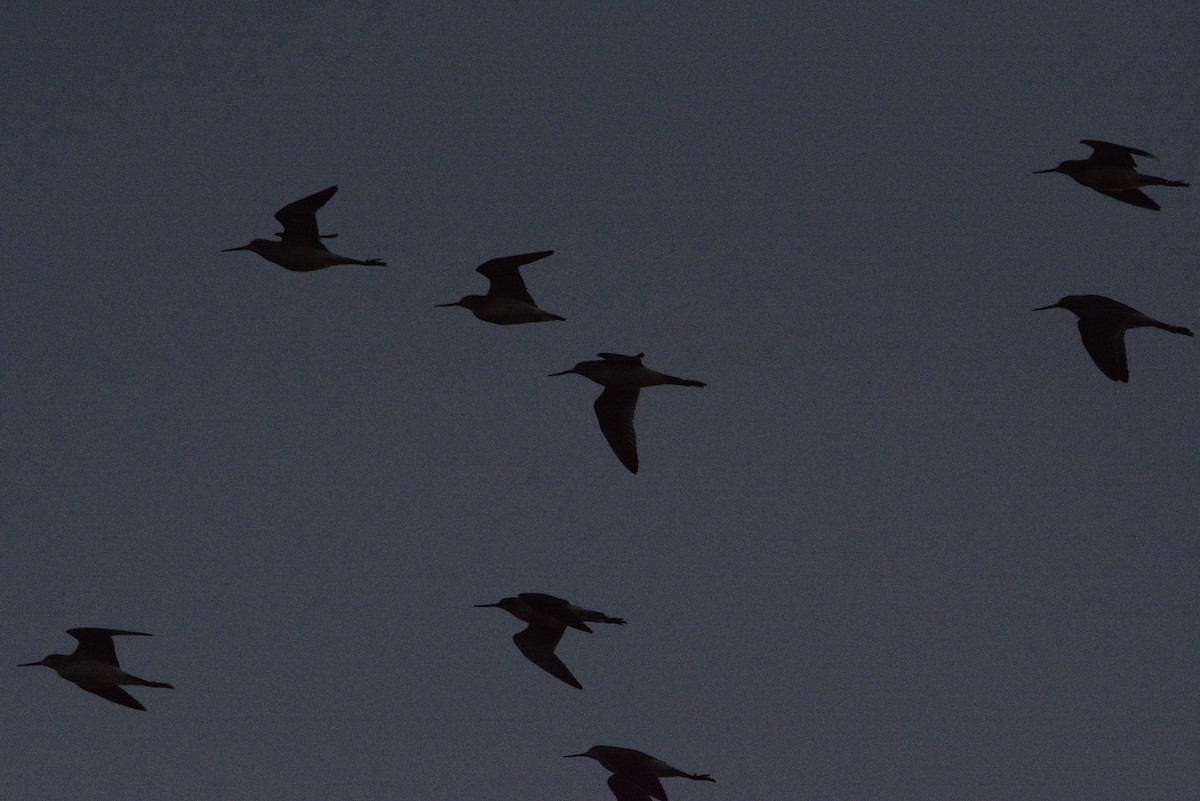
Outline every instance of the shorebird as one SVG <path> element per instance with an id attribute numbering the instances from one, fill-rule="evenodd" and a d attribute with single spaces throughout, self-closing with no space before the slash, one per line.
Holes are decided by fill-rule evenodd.
<path id="1" fill-rule="evenodd" d="M 1184 327 L 1169 325 L 1153 319 L 1122 303 L 1100 295 L 1074 295 L 1064 297 L 1055 304 L 1034 309 L 1034 311 L 1056 308 L 1068 309 L 1078 317 L 1078 326 L 1084 345 L 1094 362 L 1105 375 L 1115 381 L 1128 382 L 1129 378 L 1124 337 L 1126 329 L 1142 327 L 1155 327 L 1174 333 L 1193 336 L 1193 332 Z"/>
<path id="2" fill-rule="evenodd" d="M 610 353 L 600 353 L 601 360 L 580 361 L 570 370 L 549 374 L 555 376 L 577 373 L 606 387 L 595 402 L 594 406 L 601 430 L 618 459 L 632 473 L 638 473 L 638 459 L 633 421 L 640 388 L 666 384 L 699 387 L 707 386 L 703 382 L 678 378 L 655 371 L 642 365 L 643 352 L 633 356 Z"/>
<path id="3" fill-rule="evenodd" d="M 1138 187 L 1147 186 L 1189 187 L 1187 182 L 1167 179 L 1138 173 L 1132 156 L 1136 155 L 1154 159 L 1153 155 L 1143 150 L 1097 140 L 1084 139 L 1079 142 L 1092 148 L 1093 152 L 1087 159 L 1062 161 L 1056 168 L 1033 171 L 1037 173 L 1059 172 L 1067 175 L 1077 182 L 1105 195 L 1136 206 L 1158 211 L 1161 207 L 1152 199 L 1141 191 Z"/>
<path id="4" fill-rule="evenodd" d="M 336 185 L 288 204 L 275 213 L 275 217 L 283 226 L 284 230 L 276 235 L 281 238 L 277 241 L 260 239 L 254 239 L 248 245 L 222 250 L 226 252 L 249 250 L 290 271 L 307 272 L 338 265 L 386 266 L 385 262 L 377 259 L 359 260 L 343 256 L 330 252 L 320 239 L 335 238 L 337 234 L 319 235 L 315 213 L 339 190 Z"/>
<path id="5" fill-rule="evenodd" d="M 496 603 L 475 605 L 479 608 L 495 607 L 503 609 L 528 624 L 525 629 L 513 636 L 513 640 L 523 655 L 536 665 L 560 680 L 578 689 L 583 687 L 562 661 L 553 653 L 567 627 L 590 633 L 592 629 L 587 626 L 588 622 L 624 625 L 627 621 L 577 606 L 561 598 L 541 593 L 521 593 L 514 597 L 506 597 Z"/>
<path id="6" fill-rule="evenodd" d="M 487 295 L 468 295 L 453 303 L 436 304 L 437 308 L 459 306 L 469 309 L 478 319 L 495 324 L 506 325 L 551 321 L 561 321 L 566 318 L 544 311 L 538 307 L 529 293 L 519 271 L 520 266 L 551 256 L 554 251 L 550 250 L 491 259 L 475 269 L 491 282 Z"/>
<path id="7" fill-rule="evenodd" d="M 173 689 L 171 684 L 145 680 L 127 673 L 120 668 L 112 639 L 113 636 L 152 636 L 148 633 L 101 628 L 81 627 L 66 631 L 80 643 L 71 655 L 51 654 L 37 662 L 21 664 L 17 666 L 46 666 L 52 668 L 63 678 L 74 683 L 82 689 L 118 704 L 139 710 L 145 711 L 145 707 L 119 686 L 126 685 Z"/>
<path id="8" fill-rule="evenodd" d="M 596 760 L 607 770 L 613 773 L 607 782 L 618 801 L 647 801 L 651 799 L 668 800 L 659 778 L 681 777 L 701 781 L 716 782 L 709 774 L 691 774 L 673 767 L 654 757 L 633 749 L 611 746 L 593 746 L 583 753 L 568 755 L 566 757 L 588 757 Z"/>

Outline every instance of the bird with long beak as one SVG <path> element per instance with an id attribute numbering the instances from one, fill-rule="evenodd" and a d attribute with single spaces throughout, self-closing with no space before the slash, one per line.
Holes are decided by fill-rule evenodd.
<path id="1" fill-rule="evenodd" d="M 536 665 L 560 680 L 578 689 L 583 687 L 554 652 L 567 627 L 589 633 L 593 632 L 586 622 L 624 625 L 627 621 L 596 611 L 582 608 L 564 599 L 542 593 L 521 593 L 514 597 L 506 597 L 495 603 L 474 605 L 479 608 L 501 608 L 526 623 L 527 627 L 513 636 L 513 641 L 524 656 Z"/>
<path id="2" fill-rule="evenodd" d="M 285 230 L 277 234 L 279 240 L 254 239 L 245 246 L 226 249 L 221 252 L 248 250 L 290 271 L 307 272 L 338 265 L 387 266 L 385 262 L 377 259 L 358 260 L 330 252 L 321 239 L 335 238 L 337 234 L 320 235 L 316 220 L 316 212 L 339 190 L 336 185 L 288 204 L 274 214 Z"/>
<path id="3" fill-rule="evenodd" d="M 1129 376 L 1124 335 L 1127 329 L 1142 327 L 1152 327 L 1187 336 L 1193 336 L 1193 332 L 1187 328 L 1162 323 L 1122 303 L 1100 295 L 1074 295 L 1064 297 L 1056 303 L 1047 306 L 1035 308 L 1034 311 L 1061 308 L 1071 311 L 1078 317 L 1078 326 L 1085 348 L 1097 366 L 1106 376 L 1115 381 L 1128 382 Z"/>
<path id="4" fill-rule="evenodd" d="M 1160 206 L 1138 188 L 1144 186 L 1188 187 L 1189 183 L 1138 173 L 1133 157 L 1135 155 L 1154 159 L 1153 155 L 1143 150 L 1097 140 L 1084 139 L 1079 142 L 1092 148 L 1094 152 L 1086 159 L 1064 161 L 1054 168 L 1033 171 L 1037 174 L 1058 172 L 1069 176 L 1078 183 L 1110 197 L 1137 206 L 1153 210 L 1160 210 Z"/>
<path id="5" fill-rule="evenodd" d="M 567 758 L 586 757 L 594 759 L 613 774 L 607 782 L 618 801 L 649 801 L 653 799 L 667 801 L 667 796 L 659 778 L 681 777 L 699 781 L 716 782 L 710 774 L 693 774 L 678 769 L 648 754 L 629 748 L 602 745 L 592 747 L 583 753 L 566 755 Z"/>
<path id="6" fill-rule="evenodd" d="M 468 309 L 480 320 L 501 325 L 506 325 L 565 320 L 561 316 L 544 311 L 537 306 L 529 292 L 519 272 L 521 266 L 550 256 L 555 251 L 550 250 L 491 259 L 478 266 L 476 271 L 489 279 L 489 289 L 486 295 L 468 295 L 453 303 L 436 304 L 437 307 L 463 307 Z"/>
<path id="7" fill-rule="evenodd" d="M 704 382 L 667 375 L 646 367 L 642 364 L 643 352 L 633 356 L 611 353 L 599 353 L 600 359 L 579 362 L 573 368 L 549 375 L 580 374 L 605 387 L 593 405 L 602 432 L 616 456 L 629 471 L 636 474 L 638 470 L 638 458 L 633 421 L 641 388 L 660 385 L 675 385 L 697 387 L 706 387 Z"/>
<path id="8" fill-rule="evenodd" d="M 143 711 L 145 707 L 121 688 L 122 685 L 174 689 L 171 684 L 142 679 L 125 672 L 119 666 L 112 638 L 116 636 L 152 636 L 148 633 L 102 628 L 81 627 L 66 631 L 79 642 L 77 648 L 70 655 L 52 654 L 37 662 L 21 664 L 17 666 L 44 666 L 52 668 L 64 679 L 74 683 L 82 689 L 120 705 Z"/>

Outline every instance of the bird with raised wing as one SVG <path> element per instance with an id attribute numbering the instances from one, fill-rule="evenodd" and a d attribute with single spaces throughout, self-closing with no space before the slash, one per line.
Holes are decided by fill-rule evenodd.
<path id="1" fill-rule="evenodd" d="M 1056 172 L 1066 174 L 1078 183 L 1110 197 L 1146 209 L 1159 210 L 1160 206 L 1138 188 L 1145 186 L 1189 187 L 1187 182 L 1138 173 L 1133 155 L 1154 159 L 1153 155 L 1143 150 L 1097 140 L 1086 139 L 1079 142 L 1092 148 L 1093 152 L 1087 159 L 1062 161 L 1056 168 L 1034 171 L 1035 174 Z"/>
<path id="2" fill-rule="evenodd" d="M 567 667 L 555 654 L 555 650 L 567 627 L 590 633 L 592 629 L 587 626 L 587 622 L 625 625 L 625 620 L 580 607 L 556 596 L 540 593 L 521 593 L 514 597 L 506 597 L 495 603 L 475 605 L 479 608 L 501 608 L 529 625 L 513 636 L 513 640 L 523 655 L 536 665 L 560 680 L 578 689 L 583 687 Z"/>
<path id="3" fill-rule="evenodd" d="M 337 234 L 321 235 L 318 230 L 316 214 L 339 189 L 336 185 L 283 206 L 274 216 L 282 225 L 284 230 L 277 234 L 279 240 L 254 239 L 245 246 L 226 249 L 222 252 L 246 250 L 254 252 L 262 257 L 291 271 L 308 272 L 339 265 L 386 266 L 386 262 L 376 259 L 360 260 L 332 253 L 321 240 L 335 238 Z"/>
<path id="4" fill-rule="evenodd" d="M 710 774 L 693 774 L 678 769 L 646 753 L 629 748 L 610 746 L 593 746 L 583 753 L 567 755 L 567 758 L 578 757 L 588 757 L 594 759 L 613 774 L 607 782 L 618 801 L 648 801 L 652 799 L 667 801 L 667 797 L 659 778 L 681 777 L 699 781 L 716 782 Z"/>
<path id="5" fill-rule="evenodd" d="M 1193 332 L 1187 328 L 1162 323 L 1122 303 L 1100 295 L 1073 295 L 1064 297 L 1056 303 L 1034 309 L 1034 311 L 1058 308 L 1068 309 L 1078 317 L 1078 327 L 1085 347 L 1094 362 L 1105 375 L 1114 381 L 1129 382 L 1129 376 L 1124 335 L 1127 329 L 1142 327 L 1152 327 L 1187 336 L 1193 336 Z"/>
<path id="6" fill-rule="evenodd" d="M 70 655 L 52 654 L 37 662 L 21 664 L 17 666 L 44 666 L 52 668 L 63 678 L 74 683 L 82 689 L 115 703 L 145 712 L 145 707 L 121 688 L 122 685 L 174 689 L 171 684 L 145 680 L 127 673 L 121 669 L 116 656 L 112 637 L 117 636 L 153 636 L 148 633 L 103 628 L 81 627 L 66 631 L 79 642 L 76 648 Z"/>
<path id="7" fill-rule="evenodd" d="M 602 432 L 616 456 L 629 471 L 636 474 L 638 470 L 638 458 L 633 420 L 641 387 L 672 385 L 704 387 L 705 383 L 664 374 L 646 367 L 642 364 L 643 352 L 633 356 L 610 353 L 599 353 L 600 359 L 579 362 L 573 368 L 549 375 L 580 374 L 605 387 L 593 405 Z"/>
<path id="8" fill-rule="evenodd" d="M 469 309 L 478 319 L 495 324 L 505 325 L 564 320 L 561 316 L 544 311 L 538 307 L 529 292 L 519 272 L 521 266 L 553 255 L 553 249 L 492 259 L 478 266 L 475 270 L 488 279 L 490 283 L 487 295 L 468 295 L 453 303 L 436 304 L 437 307 L 463 307 Z"/>

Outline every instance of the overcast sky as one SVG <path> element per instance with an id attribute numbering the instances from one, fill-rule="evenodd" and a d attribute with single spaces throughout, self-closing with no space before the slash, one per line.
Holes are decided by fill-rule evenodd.
<path id="1" fill-rule="evenodd" d="M 1200 538 L 1200 341 L 1148 328 L 1129 333 L 1130 384 L 1112 383 L 1088 359 L 1069 311 L 1030 312 L 1069 294 L 1103 293 L 1169 323 L 1200 329 L 1200 189 L 1149 188 L 1161 213 L 1122 204 L 1041 169 L 1087 155 L 1086 137 L 1152 151 L 1146 172 L 1200 184 L 1200 9 L 1175 3 L 1083 3 L 1055 12 L 1010 4 L 254 4 L 13 4 L 0 9 L 4 268 L 0 275 L 3 473 L 0 642 L 10 666 L 72 649 L 66 628 L 91 625 L 153 632 L 117 642 L 124 668 L 177 689 L 132 688 L 147 713 L 103 702 L 41 668 L 0 667 L 0 795 L 13 801 L 611 799 L 600 765 L 561 757 L 600 743 L 635 747 L 718 783 L 666 782 L 672 801 L 1190 801 L 1200 795 Z M 645 389 L 637 413 L 641 473 L 628 474 L 605 444 L 591 407 L 601 388 L 580 376 L 547 377 L 599 352 L 644 353 L 649 366 L 709 385 Z M 525 661 L 509 639 L 523 624 L 501 610 L 472 608 L 521 591 L 550 592 L 630 622 L 564 637 L 558 651 L 585 688 L 569 688 Z M 341 188 L 318 217 L 336 252 L 390 263 L 296 275 L 233 247 L 277 232 L 276 209 L 334 183 Z M 556 254 L 523 270 L 534 299 L 567 322 L 498 328 L 443 304 L 487 287 L 473 267 L 491 257 L 546 249 Z"/>

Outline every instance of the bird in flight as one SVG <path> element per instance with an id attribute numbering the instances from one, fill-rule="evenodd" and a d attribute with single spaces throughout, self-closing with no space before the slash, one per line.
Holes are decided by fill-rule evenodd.
<path id="1" fill-rule="evenodd" d="M 480 608 L 494 607 L 503 609 L 529 625 L 513 636 L 513 640 L 523 655 L 536 665 L 560 680 L 578 689 L 583 687 L 554 652 L 567 627 L 590 633 L 592 629 L 587 626 L 587 622 L 624 625 L 626 620 L 577 606 L 561 598 L 541 593 L 521 593 L 514 597 L 506 597 L 495 603 L 475 605 Z"/>
<path id="2" fill-rule="evenodd" d="M 70 655 L 52 654 L 37 662 L 21 664 L 17 666 L 46 666 L 52 668 L 63 678 L 74 683 L 82 689 L 115 703 L 145 712 L 145 707 L 128 693 L 121 689 L 121 685 L 174 689 L 171 684 L 142 679 L 125 672 L 119 666 L 112 638 L 116 636 L 152 636 L 148 633 L 102 628 L 81 627 L 66 631 L 79 642 L 76 648 Z"/>
<path id="3" fill-rule="evenodd" d="M 648 754 L 629 748 L 602 745 L 592 747 L 583 753 L 567 755 L 567 757 L 588 757 L 594 759 L 613 774 L 607 782 L 618 801 L 649 801 L 653 799 L 667 801 L 667 797 L 659 778 L 681 777 L 699 781 L 716 782 L 709 774 L 693 774 L 678 769 Z"/>
<path id="4" fill-rule="evenodd" d="M 282 225 L 284 230 L 277 234 L 279 240 L 254 239 L 245 246 L 226 249 L 222 252 L 246 250 L 251 251 L 272 262 L 294 272 L 308 272 L 339 265 L 386 266 L 385 262 L 377 259 L 359 260 L 332 253 L 321 240 L 336 237 L 336 234 L 321 235 L 318 230 L 315 213 L 339 190 L 336 185 L 288 204 L 275 213 L 275 217 Z"/>
<path id="5" fill-rule="evenodd" d="M 1062 161 L 1056 168 L 1034 171 L 1035 174 L 1057 172 L 1065 174 L 1077 182 L 1112 198 L 1137 206 L 1158 211 L 1161 207 L 1138 187 L 1147 186 L 1189 187 L 1187 182 L 1143 174 L 1137 171 L 1133 156 L 1156 158 L 1151 154 L 1143 150 L 1097 140 L 1086 139 L 1079 142 L 1092 148 L 1093 152 L 1087 159 Z"/>
<path id="6" fill-rule="evenodd" d="M 1193 336 L 1193 332 L 1184 327 L 1165 324 L 1146 315 L 1122 303 L 1100 295 L 1074 295 L 1064 297 L 1056 303 L 1034 309 L 1034 311 L 1056 308 L 1068 309 L 1078 317 L 1078 326 L 1085 348 L 1097 366 L 1106 376 L 1115 381 L 1128 382 L 1129 376 L 1124 335 L 1127 329 L 1142 327 L 1154 327 L 1178 334 Z"/>
<path id="7" fill-rule="evenodd" d="M 697 387 L 705 387 L 705 383 L 664 374 L 646 367 L 642 364 L 643 352 L 633 356 L 610 353 L 599 353 L 600 359 L 580 362 L 568 370 L 550 374 L 556 376 L 574 373 L 582 375 L 605 387 L 593 405 L 602 432 L 621 463 L 632 473 L 638 473 L 638 458 L 633 421 L 641 388 L 666 384 Z"/>
<path id="8" fill-rule="evenodd" d="M 437 304 L 437 307 L 463 307 L 469 309 L 478 319 L 495 324 L 505 325 L 564 320 L 561 316 L 544 311 L 538 307 L 529 292 L 519 272 L 521 266 L 550 256 L 554 251 L 550 250 L 503 257 L 494 258 L 478 266 L 476 270 L 491 282 L 486 295 L 468 295 L 453 303 Z"/>

